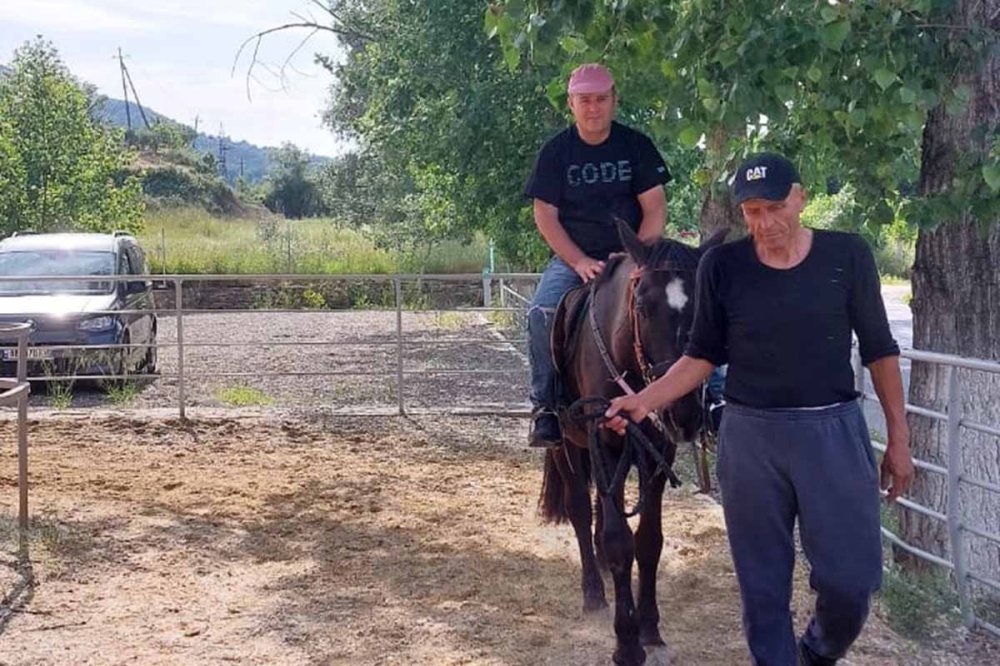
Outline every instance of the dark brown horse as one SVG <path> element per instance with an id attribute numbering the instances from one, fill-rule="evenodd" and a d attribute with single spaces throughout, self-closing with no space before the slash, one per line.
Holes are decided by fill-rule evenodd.
<path id="1" fill-rule="evenodd" d="M 703 252 L 724 239 L 721 233 L 697 249 L 668 239 L 647 247 L 621 222 L 618 229 L 627 253 L 611 258 L 597 281 L 569 292 L 559 305 L 553 322 L 552 349 L 566 404 L 582 398 L 611 398 L 624 393 L 623 383 L 636 393 L 670 367 L 682 354 L 693 317 L 696 268 Z M 641 516 L 634 536 L 626 520 L 622 487 L 614 488 L 609 497 L 602 497 L 600 484 L 593 512 L 590 489 L 598 461 L 614 468 L 625 454 L 632 457 L 626 463 L 648 470 L 656 466 L 647 451 L 628 446 L 623 438 L 604 428 L 590 429 L 565 409 L 561 415 L 565 445 L 547 452 L 543 486 L 539 504 L 543 517 L 551 523 L 571 522 L 577 535 L 582 564 L 582 584 L 585 613 L 608 607 L 598 563 L 611 571 L 615 595 L 616 664 L 632 666 L 645 662 L 644 646 L 664 645 L 658 629 L 659 615 L 656 600 L 656 575 L 663 542 L 661 527 L 662 496 L 667 476 L 663 473 L 640 475 Z M 639 426 L 666 465 L 673 465 L 677 442 L 693 441 L 701 425 L 702 413 L 699 395 L 691 393 L 660 414 L 656 425 L 648 419 Z M 639 573 L 638 604 L 632 599 L 631 576 L 633 560 L 637 561 Z M 593 460 L 588 446 L 597 452 L 605 461 Z M 591 531 L 595 511 L 596 529 Z"/>

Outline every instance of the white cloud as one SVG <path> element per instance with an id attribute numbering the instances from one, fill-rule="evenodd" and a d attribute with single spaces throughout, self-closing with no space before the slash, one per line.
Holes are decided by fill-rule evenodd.
<path id="1" fill-rule="evenodd" d="M 315 50 L 336 56 L 337 42 L 328 35 L 319 35 L 295 56 L 289 69 L 287 91 L 270 91 L 280 85 L 263 67 L 254 70 L 263 85 L 252 84 L 253 103 L 247 100 L 245 77 L 251 54 L 245 52 L 232 75 L 233 61 L 240 43 L 256 32 L 293 19 L 288 12 L 307 10 L 309 0 L 160 0 L 143 6 L 133 0 L 0 0 L 0 61 L 9 56 L 15 46 L 41 32 L 54 43 L 70 70 L 77 76 L 96 85 L 104 95 L 122 98 L 120 71 L 112 56 L 120 46 L 143 105 L 190 126 L 198 115 L 201 130 L 215 135 L 221 125 L 233 140 L 244 140 L 260 145 L 277 145 L 288 140 L 316 154 L 334 154 L 343 150 L 338 139 L 320 125 L 319 115 L 326 104 L 331 75 L 311 60 Z M 293 31 L 274 34 L 264 40 L 259 56 L 262 62 L 277 69 L 308 32 Z M 83 30 L 83 24 L 106 26 L 101 30 Z"/>
<path id="2" fill-rule="evenodd" d="M 292 12 L 321 21 L 326 16 L 307 0 L 173 0 L 138 4 L 132 0 L 95 0 L 89 3 L 102 5 L 116 12 L 141 16 L 160 25 L 182 26 L 194 24 L 204 25 L 208 24 L 249 29 L 255 31 L 283 23 L 299 21 L 292 14 Z"/>
<path id="3" fill-rule="evenodd" d="M 14 0 L 0 3 L 0 21 L 23 25 L 35 33 L 45 33 L 52 30 L 72 32 L 133 31 L 144 31 L 154 29 L 156 25 L 136 16 L 134 12 L 129 15 L 103 8 L 95 4 L 69 0 Z"/>

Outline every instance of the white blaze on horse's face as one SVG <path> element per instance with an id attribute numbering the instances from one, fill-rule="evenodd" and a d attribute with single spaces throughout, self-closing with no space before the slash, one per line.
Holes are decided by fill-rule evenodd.
<path id="1" fill-rule="evenodd" d="M 668 305 L 679 312 L 683 310 L 688 300 L 688 297 L 684 289 L 684 282 L 682 278 L 676 277 L 665 287 Z"/>

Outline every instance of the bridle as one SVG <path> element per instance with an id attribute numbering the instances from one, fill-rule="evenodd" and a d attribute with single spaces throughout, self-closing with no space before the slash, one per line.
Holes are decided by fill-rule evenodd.
<path id="1" fill-rule="evenodd" d="M 693 276 L 697 269 L 697 260 L 681 263 L 672 259 L 675 248 L 671 247 L 666 261 L 658 263 L 655 267 L 640 267 L 630 275 L 626 298 L 629 323 L 632 333 L 633 349 L 643 380 L 643 385 L 647 386 L 667 371 L 674 361 L 662 361 L 658 363 L 650 360 L 642 343 L 640 320 L 645 308 L 641 298 L 637 296 L 639 283 L 645 272 L 670 272 Z M 595 310 L 598 280 L 593 280 L 590 285 L 589 320 L 595 342 L 604 363 L 614 381 L 627 396 L 636 393 L 625 379 L 625 373 L 618 371 L 609 353 L 602 333 L 596 319 Z M 669 432 L 657 413 L 653 412 L 648 416 L 655 426 L 665 437 L 671 438 Z M 677 328 L 677 349 L 680 349 L 686 333 L 682 328 Z M 680 431 L 671 412 L 667 409 L 666 414 L 675 433 Z"/>
<path id="2" fill-rule="evenodd" d="M 595 484 L 602 500 L 614 503 L 626 518 L 642 512 L 646 504 L 650 481 L 657 475 L 662 473 L 674 488 L 680 483 L 664 456 L 635 423 L 627 419 L 623 448 L 612 471 L 599 442 L 598 425 L 610 403 L 603 398 L 589 398 L 583 397 L 568 407 L 567 414 L 576 421 L 582 421 L 586 424 L 588 448 L 593 466 Z M 626 300 L 634 353 L 645 387 L 668 370 L 674 361 L 656 363 L 650 360 L 642 343 L 640 322 L 647 313 L 637 290 L 645 271 L 678 273 L 693 276 L 697 267 L 697 260 L 689 267 L 672 261 L 669 254 L 667 260 L 653 268 L 641 267 L 629 276 Z M 594 341 L 612 378 L 627 396 L 636 393 L 615 366 L 606 345 L 595 315 L 598 279 L 590 283 L 588 314 Z M 622 495 L 628 470 L 633 463 L 637 466 L 639 477 L 639 499 L 630 512 L 617 498 Z M 672 440 L 671 434 L 657 413 L 652 411 L 648 416 L 667 442 Z M 666 414 L 674 433 L 680 432 L 671 411 L 667 409 Z M 677 334 L 678 350 L 683 340 L 685 331 L 679 327 Z M 654 462 L 652 468 L 646 454 Z"/>
<path id="3" fill-rule="evenodd" d="M 676 265 L 669 265 L 651 269 L 647 268 L 641 268 L 637 270 L 630 276 L 627 297 L 627 305 L 630 327 L 632 332 L 634 353 L 640 369 L 644 382 L 647 386 L 667 372 L 677 359 L 657 363 L 650 360 L 648 355 L 643 347 L 640 320 L 647 315 L 645 306 L 638 294 L 638 286 L 645 271 L 656 272 L 668 272 L 678 274 L 694 274 L 693 270 L 682 268 Z M 675 349 L 683 349 L 686 333 L 683 327 L 678 327 L 676 332 Z"/>

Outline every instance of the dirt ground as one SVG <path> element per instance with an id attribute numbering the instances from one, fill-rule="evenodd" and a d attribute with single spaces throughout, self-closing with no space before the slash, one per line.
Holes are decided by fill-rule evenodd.
<path id="1" fill-rule="evenodd" d="M 614 644 L 610 616 L 582 617 L 577 551 L 570 527 L 541 525 L 534 512 L 540 478 L 540 455 L 521 449 L 526 424 L 518 419 L 353 419 L 316 415 L 308 421 L 289 417 L 204 419 L 193 422 L 95 414 L 88 418 L 52 416 L 32 423 L 31 498 L 34 527 L 19 557 L 14 520 L 16 509 L 16 464 L 12 422 L 0 426 L 0 664 L 379 664 L 608 665 Z M 711 498 L 693 494 L 688 484 L 665 498 L 665 545 L 659 582 L 662 633 L 671 647 L 652 655 L 648 663 L 710 666 L 748 663 L 739 624 L 739 602 L 720 509 Z M 956 638 L 945 652 L 920 648 L 890 632 L 877 613 L 845 663 L 853 666 L 999 663 L 989 645 Z M 795 622 L 804 623 L 812 602 L 800 575 Z M 28 586 L 24 563 L 29 561 L 35 579 Z"/>

